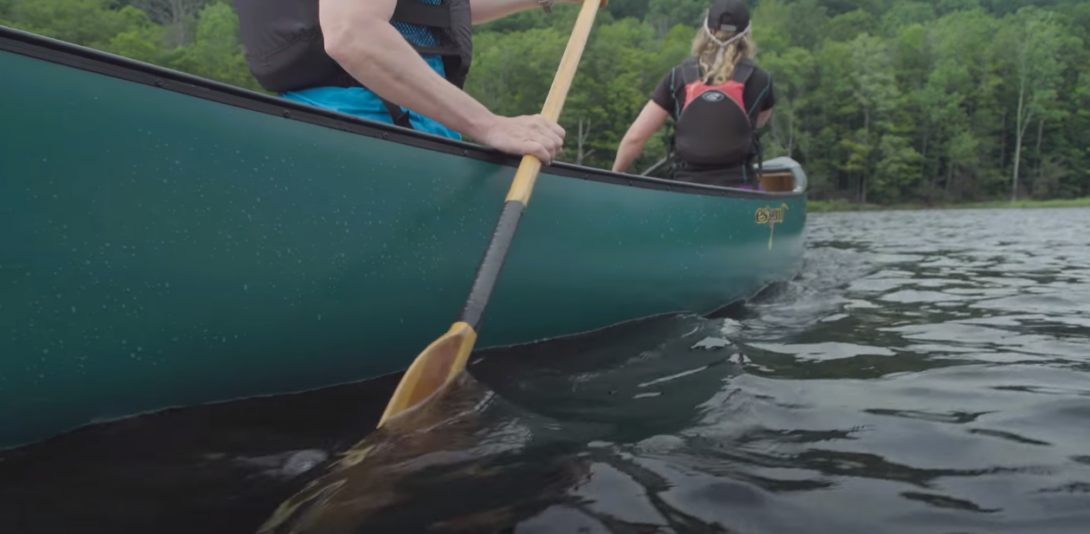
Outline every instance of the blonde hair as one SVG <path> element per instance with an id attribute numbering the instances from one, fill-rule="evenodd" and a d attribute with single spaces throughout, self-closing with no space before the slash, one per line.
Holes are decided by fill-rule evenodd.
<path id="1" fill-rule="evenodd" d="M 721 85 L 729 79 L 737 63 L 744 57 L 753 58 L 756 54 L 757 47 L 752 37 L 752 33 L 748 32 L 739 39 L 730 42 L 722 47 L 718 41 L 725 42 L 735 36 L 737 32 L 731 31 L 715 30 L 713 39 L 705 22 L 698 31 L 692 42 L 691 54 L 697 58 L 700 66 L 704 83 L 711 85 Z M 704 21 L 708 13 L 704 13 Z"/>

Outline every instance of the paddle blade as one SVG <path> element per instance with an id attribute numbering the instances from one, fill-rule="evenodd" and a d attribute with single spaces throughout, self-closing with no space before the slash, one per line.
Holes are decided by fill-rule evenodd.
<path id="1" fill-rule="evenodd" d="M 438 391 L 463 370 L 476 340 L 477 334 L 469 324 L 462 322 L 455 322 L 448 332 L 430 344 L 414 361 L 403 376 L 377 426 L 382 427 L 389 419 L 418 406 Z"/>

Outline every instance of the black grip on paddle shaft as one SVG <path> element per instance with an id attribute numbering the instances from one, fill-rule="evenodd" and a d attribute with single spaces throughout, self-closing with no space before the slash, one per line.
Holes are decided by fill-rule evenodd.
<path id="1" fill-rule="evenodd" d="M 525 207 L 523 202 L 516 200 L 509 200 L 505 202 L 498 221 L 484 255 L 479 265 L 466 303 L 460 314 L 459 321 L 469 324 L 475 331 L 479 331 L 479 324 L 496 282 L 501 272 Z"/>

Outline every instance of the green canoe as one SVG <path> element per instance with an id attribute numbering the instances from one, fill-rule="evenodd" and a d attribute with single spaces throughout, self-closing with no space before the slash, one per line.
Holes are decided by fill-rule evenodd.
<path id="1" fill-rule="evenodd" d="M 167 408 L 318 388 L 403 371 L 428 343 L 446 331 L 462 305 L 520 159 L 493 150 L 333 113 L 0 26 L 0 422 L 0 449 L 29 443 L 91 423 Z M 765 163 L 765 171 L 789 177 L 795 190 L 775 193 L 711 187 L 556 163 L 543 169 L 485 317 L 477 348 L 515 344 L 594 330 L 628 320 L 675 311 L 706 313 L 795 274 L 801 260 L 806 213 L 806 177 L 795 161 L 781 157 Z"/>

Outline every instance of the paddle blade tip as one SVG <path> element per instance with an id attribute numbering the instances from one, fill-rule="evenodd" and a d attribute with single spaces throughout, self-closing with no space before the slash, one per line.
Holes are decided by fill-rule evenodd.
<path id="1" fill-rule="evenodd" d="M 457 321 L 445 334 L 434 341 L 421 352 L 410 366 L 403 376 L 378 424 L 380 428 L 392 418 L 415 408 L 425 402 L 440 390 L 463 370 L 476 340 L 477 334 L 469 324 Z"/>

